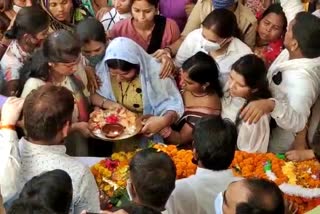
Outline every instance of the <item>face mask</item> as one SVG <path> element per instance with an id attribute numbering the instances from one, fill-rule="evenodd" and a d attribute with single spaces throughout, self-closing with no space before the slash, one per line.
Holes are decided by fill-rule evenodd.
<path id="1" fill-rule="evenodd" d="M 13 5 L 13 9 L 17 14 L 22 8 L 22 7 L 15 5 Z"/>
<path id="2" fill-rule="evenodd" d="M 127 182 L 126 188 L 130 201 L 134 200 L 133 199 L 131 190 L 132 186 L 131 188 L 132 184 L 130 179 L 128 179 Z"/>
<path id="3" fill-rule="evenodd" d="M 104 50 L 102 53 L 97 55 L 91 56 L 86 56 L 86 57 L 89 61 L 90 65 L 95 68 L 98 63 L 101 62 L 105 55 L 105 54 Z"/>
<path id="4" fill-rule="evenodd" d="M 221 48 L 219 44 L 217 43 L 216 43 L 209 41 L 202 36 L 202 48 L 208 53 L 209 53 L 213 51 L 219 50 Z"/>
<path id="5" fill-rule="evenodd" d="M 215 200 L 215 205 L 214 203 L 215 209 L 215 213 L 218 214 L 223 214 L 223 194 L 221 191 L 217 196 Z"/>
<path id="6" fill-rule="evenodd" d="M 212 0 L 212 2 L 214 9 L 223 9 L 228 8 L 234 5 L 235 1 L 236 0 Z"/>

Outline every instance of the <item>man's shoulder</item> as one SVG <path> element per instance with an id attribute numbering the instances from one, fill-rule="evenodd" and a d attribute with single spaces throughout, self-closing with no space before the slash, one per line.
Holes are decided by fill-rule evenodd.
<path id="1" fill-rule="evenodd" d="M 239 5 L 240 9 L 239 13 L 240 11 L 240 17 L 253 24 L 257 22 L 256 16 L 254 14 L 251 10 L 251 9 L 244 5 L 240 4 Z"/>

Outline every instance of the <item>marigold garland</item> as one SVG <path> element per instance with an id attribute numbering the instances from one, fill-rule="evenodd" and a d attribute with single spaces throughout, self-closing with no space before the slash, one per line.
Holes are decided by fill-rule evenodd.
<path id="1" fill-rule="evenodd" d="M 176 146 L 172 145 L 167 146 L 159 144 L 155 144 L 153 147 L 168 154 L 172 159 L 174 162 L 176 167 L 177 179 L 185 178 L 195 174 L 197 166 L 196 165 L 192 163 L 193 155 L 191 150 L 187 150 L 181 149 L 183 150 L 178 150 Z"/>
<path id="2" fill-rule="evenodd" d="M 269 153 L 265 154 L 259 153 L 249 153 L 240 151 L 236 151 L 234 160 L 233 161 L 230 167 L 233 169 L 234 175 L 249 178 L 255 177 L 258 178 L 268 179 L 267 175 L 265 173 L 264 167 L 267 162 L 270 161 L 273 173 L 274 172 L 277 176 L 277 180 L 276 178 L 275 183 L 278 185 L 288 181 L 288 180 L 287 176 L 283 174 L 282 169 L 282 167 L 285 163 L 285 161 L 278 158 L 275 154 Z"/>
<path id="3" fill-rule="evenodd" d="M 255 178 L 271 179 L 267 174 L 266 169 L 274 175 L 274 179 L 272 179 L 280 188 L 290 183 L 311 189 L 316 188 L 320 188 L 320 166 L 319 162 L 312 160 L 297 162 L 287 162 L 276 155 L 271 153 L 262 154 L 260 153 L 249 153 L 240 151 L 236 151 L 234 159 L 230 167 L 235 175 L 247 178 L 257 177 Z M 125 190 L 126 185 L 126 181 L 128 177 L 128 169 L 129 163 L 134 154 L 134 152 L 127 153 L 123 152 L 114 153 L 111 157 L 101 161 L 93 166 L 91 169 L 99 187 L 107 196 L 112 197 L 119 190 Z M 197 166 L 192 163 L 193 154 L 191 150 L 178 150 L 176 146 L 172 145 L 167 146 L 160 144 L 156 144 L 152 147 L 166 153 L 170 156 L 176 165 L 177 173 L 177 179 L 185 178 L 195 174 Z M 289 201 L 293 202 L 298 209 L 298 213 L 301 214 L 315 207 L 320 204 L 320 198 L 304 198 L 285 194 L 285 198 Z"/>
<path id="4" fill-rule="evenodd" d="M 246 178 L 250 178 L 255 177 L 259 178 L 270 179 L 265 172 L 266 163 L 270 162 L 271 170 L 276 178 L 274 182 L 281 187 L 287 183 L 292 184 L 299 185 L 306 188 L 320 188 L 320 164 L 315 160 L 311 160 L 299 162 L 286 162 L 285 160 L 277 158 L 277 155 L 270 153 L 265 154 L 253 153 L 249 153 L 241 151 L 236 151 L 234 160 L 231 165 L 233 171 L 236 176 L 241 176 Z M 310 210 L 319 205 L 319 198 L 306 198 L 285 194 L 285 198 L 289 201 L 294 203 L 297 209 L 299 214 L 305 213 L 305 212 Z"/>

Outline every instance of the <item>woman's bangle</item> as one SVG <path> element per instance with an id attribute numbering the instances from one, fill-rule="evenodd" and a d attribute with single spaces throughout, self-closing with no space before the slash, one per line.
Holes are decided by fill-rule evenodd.
<path id="1" fill-rule="evenodd" d="M 168 46 L 164 48 L 163 47 L 164 51 L 166 48 L 169 52 L 170 57 L 173 57 L 173 53 L 171 48 Z"/>
<path id="2" fill-rule="evenodd" d="M 0 128 L 1 130 L 4 129 L 15 130 L 16 128 L 16 126 L 14 125 L 8 125 L 0 124 Z"/>

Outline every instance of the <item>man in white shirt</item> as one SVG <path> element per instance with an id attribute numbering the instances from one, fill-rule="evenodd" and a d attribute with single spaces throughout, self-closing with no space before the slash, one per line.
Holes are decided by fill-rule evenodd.
<path id="1" fill-rule="evenodd" d="M 18 148 L 18 138 L 16 132 L 14 128 L 17 122 L 21 112 L 23 104 L 23 99 L 11 97 L 10 96 L 4 104 L 1 111 L 0 139 L 0 190 L 3 197 L 3 203 L 5 203 L 9 200 L 16 194 L 18 190 L 17 183 L 17 178 L 19 173 L 20 167 L 20 162 Z"/>
<path id="2" fill-rule="evenodd" d="M 231 182 L 241 179 L 233 176 L 232 170 L 228 169 L 234 157 L 237 140 L 237 131 L 235 126 L 230 120 L 224 120 L 219 116 L 215 117 L 203 118 L 196 124 L 194 132 L 194 159 L 198 166 L 196 174 L 190 177 L 176 181 L 176 186 L 167 203 L 166 208 L 169 214 L 214 214 L 214 200 L 218 193 L 225 190 Z"/>
<path id="3" fill-rule="evenodd" d="M 278 57 L 271 66 L 268 72 L 268 76 L 270 88 L 275 99 L 263 100 L 252 102 L 243 110 L 241 116 L 245 121 L 254 122 L 258 121 L 263 114 L 271 112 L 271 116 L 275 119 L 278 127 L 273 130 L 269 146 L 269 151 L 277 153 L 283 153 L 288 151 L 291 147 L 295 137 L 296 133 L 304 129 L 307 123 L 312 107 L 319 96 L 320 90 L 320 18 L 306 12 L 299 12 L 290 23 L 288 30 L 285 37 L 284 44 L 286 48 Z"/>
<path id="4" fill-rule="evenodd" d="M 26 138 L 22 138 L 19 143 L 19 147 L 21 159 L 21 169 L 19 177 L 19 183 L 22 188 L 25 183 L 33 177 L 47 171 L 58 169 L 66 171 L 70 176 L 72 180 L 73 190 L 73 200 L 70 212 L 77 214 L 84 210 L 96 213 L 100 212 L 99 193 L 95 180 L 88 167 L 83 165 L 75 159 L 66 154 L 66 148 L 64 144 L 64 139 L 68 134 L 71 125 L 72 115 L 74 108 L 74 100 L 73 96 L 69 90 L 63 87 L 59 87 L 51 85 L 44 85 L 30 93 L 25 100 L 23 110 L 24 124 L 25 130 L 27 134 Z"/>

